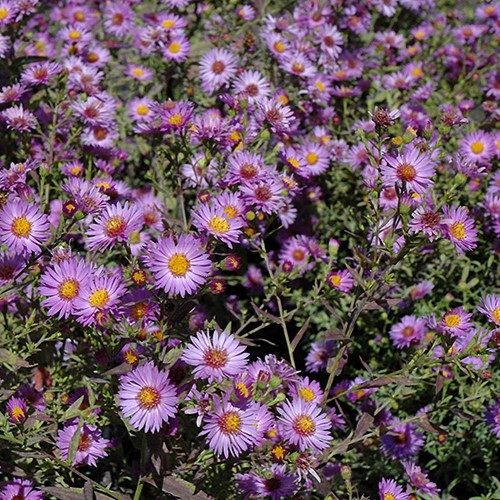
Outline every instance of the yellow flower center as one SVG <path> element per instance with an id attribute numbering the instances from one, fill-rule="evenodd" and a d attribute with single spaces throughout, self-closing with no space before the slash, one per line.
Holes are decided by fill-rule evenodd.
<path id="1" fill-rule="evenodd" d="M 0 9 L 0 20 L 2 20 L 6 19 L 8 15 L 8 11 L 7 8 L 3 7 L 1 8 Z"/>
<path id="2" fill-rule="evenodd" d="M 30 235 L 31 229 L 31 223 L 23 216 L 14 219 L 12 223 L 11 228 L 12 232 L 16 237 L 21 238 L 26 238 Z"/>
<path id="3" fill-rule="evenodd" d="M 136 244 L 140 243 L 141 240 L 140 233 L 139 231 L 135 231 L 131 233 L 129 237 L 129 243 L 132 244 Z"/>
<path id="4" fill-rule="evenodd" d="M 286 452 L 283 446 L 281 445 L 277 445 L 272 448 L 272 453 L 276 460 L 282 460 L 285 458 Z"/>
<path id="5" fill-rule="evenodd" d="M 70 169 L 70 173 L 75 176 L 79 176 L 82 171 L 82 166 L 76 166 Z"/>
<path id="6" fill-rule="evenodd" d="M 238 412 L 234 411 L 228 411 L 223 414 L 219 419 L 219 427 L 222 432 L 226 434 L 233 434 L 238 432 L 241 428 L 241 418 Z"/>
<path id="7" fill-rule="evenodd" d="M 149 108 L 145 105 L 144 104 L 140 104 L 136 109 L 137 114 L 144 116 L 145 115 L 149 112 Z"/>
<path id="8" fill-rule="evenodd" d="M 96 308 L 100 308 L 104 307 L 108 303 L 110 298 L 107 290 L 102 288 L 93 292 L 90 296 L 88 300 L 90 306 Z"/>
<path id="9" fill-rule="evenodd" d="M 190 268 L 190 263 L 186 256 L 182 254 L 174 254 L 169 260 L 168 267 L 172 274 L 176 276 L 185 276 Z"/>
<path id="10" fill-rule="evenodd" d="M 166 19 L 162 22 L 162 26 L 167 29 L 171 29 L 174 27 L 175 23 L 175 21 L 171 19 Z"/>
<path id="11" fill-rule="evenodd" d="M 284 106 L 288 104 L 289 100 L 287 96 L 286 95 L 282 95 L 278 97 L 277 100 L 279 102 Z"/>
<path id="12" fill-rule="evenodd" d="M 326 88 L 325 84 L 321 81 L 317 81 L 315 85 L 321 92 L 324 92 Z"/>
<path id="13" fill-rule="evenodd" d="M 79 284 L 77 280 L 72 279 L 68 279 L 63 281 L 59 287 L 58 292 L 60 298 L 64 300 L 70 300 L 74 299 L 77 295 L 79 291 Z"/>
<path id="14" fill-rule="evenodd" d="M 236 217 L 237 213 L 237 211 L 235 207 L 231 205 L 229 205 L 224 208 L 225 219 L 230 219 Z"/>
<path id="15" fill-rule="evenodd" d="M 449 327 L 455 327 L 459 325 L 460 323 L 460 316 L 456 314 L 450 314 L 445 316 L 445 324 Z"/>
<path id="16" fill-rule="evenodd" d="M 133 281 L 137 284 L 144 284 L 146 281 L 146 275 L 144 271 L 140 270 L 137 270 L 133 272 L 132 277 Z"/>
<path id="17" fill-rule="evenodd" d="M 177 113 L 169 117 L 168 122 L 168 123 L 172 125 L 179 126 L 182 124 L 183 119 L 181 114 Z"/>
<path id="18" fill-rule="evenodd" d="M 214 216 L 210 219 L 209 224 L 209 228 L 216 234 L 223 234 L 227 232 L 230 228 L 230 226 L 226 218 L 222 217 Z"/>
<path id="19" fill-rule="evenodd" d="M 421 68 L 417 67 L 412 70 L 412 72 L 413 76 L 418 77 L 422 76 L 423 72 Z"/>
<path id="20" fill-rule="evenodd" d="M 121 216 L 114 216 L 108 220 L 105 224 L 105 228 L 104 230 L 107 236 L 111 238 L 116 238 L 122 235 L 125 231 L 126 225 L 125 219 Z"/>
<path id="21" fill-rule="evenodd" d="M 464 223 L 460 222 L 455 222 L 457 223 L 452 224 L 450 228 L 449 229 L 450 232 L 453 237 L 460 240 L 465 238 L 466 236 L 465 226 Z"/>
<path id="22" fill-rule="evenodd" d="M 306 158 L 305 158 L 308 164 L 313 165 L 318 161 L 318 155 L 315 153 L 311 152 L 306 155 Z"/>
<path id="23" fill-rule="evenodd" d="M 248 398 L 250 393 L 246 385 L 242 382 L 238 382 L 235 386 L 237 391 L 238 391 L 243 398 Z"/>
<path id="24" fill-rule="evenodd" d="M 139 401 L 139 405 L 142 409 L 151 410 L 158 406 L 161 400 L 160 392 L 156 388 L 150 387 L 144 387 L 135 398 Z"/>
<path id="25" fill-rule="evenodd" d="M 76 11 L 73 15 L 74 19 L 77 21 L 81 22 L 85 20 L 85 16 L 84 12 L 80 11 Z"/>
<path id="26" fill-rule="evenodd" d="M 479 154 L 483 152 L 484 150 L 484 145 L 481 141 L 477 141 L 473 143 L 470 148 L 473 153 L 475 154 Z"/>
<path id="27" fill-rule="evenodd" d="M 500 307 L 496 307 L 492 312 L 492 315 L 494 320 L 496 323 L 500 323 Z"/>
<path id="28" fill-rule="evenodd" d="M 181 49 L 181 45 L 177 42 L 171 42 L 168 48 L 170 52 L 175 54 L 179 52 Z"/>
<path id="29" fill-rule="evenodd" d="M 339 286 L 341 282 L 341 277 L 338 275 L 334 275 L 330 277 L 330 283 L 335 286 Z"/>
<path id="30" fill-rule="evenodd" d="M 15 406 L 12 410 L 11 414 L 12 418 L 18 422 L 19 423 L 25 417 L 25 413 L 23 409 L 21 407 L 17 406 Z"/>
<path id="31" fill-rule="evenodd" d="M 315 397 L 314 392 L 310 389 L 306 387 L 305 387 L 303 388 L 302 388 L 298 391 L 300 396 L 305 400 L 308 402 L 312 401 Z"/>
<path id="32" fill-rule="evenodd" d="M 279 41 L 278 41 L 274 43 L 274 47 L 275 51 L 281 53 L 285 51 L 285 46 L 283 42 Z"/>
<path id="33" fill-rule="evenodd" d="M 396 500 L 395 496 L 391 493 L 384 493 L 384 495 L 383 500 Z"/>
<path id="34" fill-rule="evenodd" d="M 80 32 L 75 30 L 71 30 L 68 35 L 71 40 L 78 40 L 81 38 L 81 34 Z"/>
<path id="35" fill-rule="evenodd" d="M 424 38 L 425 34 L 425 32 L 421 30 L 418 30 L 414 35 L 414 37 L 418 40 L 422 40 Z"/>
<path id="36" fill-rule="evenodd" d="M 137 362 L 138 358 L 137 354 L 131 349 L 128 349 L 124 354 L 124 359 L 126 363 L 132 365 Z"/>
<path id="37" fill-rule="evenodd" d="M 133 75 L 137 76 L 135 77 L 139 77 L 143 76 L 144 72 L 145 71 L 141 68 L 133 68 L 132 71 Z"/>
<path id="38" fill-rule="evenodd" d="M 312 418 L 308 415 L 302 415 L 297 417 L 293 423 L 293 429 L 298 433 L 304 436 L 309 436 L 315 432 L 316 426 Z"/>

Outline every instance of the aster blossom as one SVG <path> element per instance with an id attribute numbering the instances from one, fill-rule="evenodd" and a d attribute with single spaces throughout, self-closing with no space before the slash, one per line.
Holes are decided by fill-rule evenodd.
<path id="1" fill-rule="evenodd" d="M 131 372 L 121 377 L 119 390 L 118 392 L 120 409 L 125 417 L 129 418 L 129 423 L 133 428 L 147 432 L 155 432 L 159 431 L 164 422 L 168 422 L 174 416 L 177 411 L 178 396 L 176 387 L 170 381 L 168 372 L 158 369 L 151 360 L 144 365 L 137 367 Z"/>
<path id="2" fill-rule="evenodd" d="M 83 424 L 80 430 L 78 443 L 73 461 L 73 465 L 86 465 L 97 466 L 97 459 L 107 456 L 105 449 L 110 445 L 110 441 L 102 437 L 101 431 L 93 425 Z M 63 459 L 67 459 L 69 457 L 71 442 L 79 427 L 77 422 L 73 422 L 65 425 L 63 429 L 59 430 L 56 443 Z"/>
<path id="3" fill-rule="evenodd" d="M 404 149 L 402 153 L 396 156 L 386 155 L 384 157 L 385 162 L 382 163 L 381 169 L 384 186 L 392 186 L 395 184 L 399 186 L 405 185 L 408 189 L 417 193 L 425 193 L 433 184 L 432 178 L 435 172 L 434 162 L 428 155 L 412 144 L 411 144 Z"/>
<path id="4" fill-rule="evenodd" d="M 451 206 L 453 207 L 445 206 L 443 208 L 444 217 L 442 220 L 445 230 L 445 237 L 451 241 L 455 247 L 458 253 L 463 253 L 474 249 L 477 245 L 477 231 L 475 228 L 474 220 L 468 216 L 467 210 L 463 207 Z"/>
<path id="5" fill-rule="evenodd" d="M 249 354 L 245 352 L 245 348 L 236 340 L 234 336 L 229 334 L 224 331 L 220 332 L 214 331 L 210 336 L 210 331 L 205 332 L 199 331 L 186 346 L 181 357 L 185 363 L 194 367 L 193 372 L 194 378 L 200 378 L 207 379 L 209 383 L 216 381 L 221 381 L 226 377 L 234 377 L 243 371 L 246 366 Z"/>
<path id="6" fill-rule="evenodd" d="M 278 419 L 282 426 L 282 431 L 284 439 L 298 447 L 302 452 L 311 449 L 320 451 L 328 447 L 331 441 L 332 437 L 330 433 L 332 423 L 326 414 L 322 413 L 321 407 L 312 402 L 307 402 L 300 398 L 292 401 L 285 401 L 278 409 L 279 416 Z"/>
<path id="7" fill-rule="evenodd" d="M 237 457 L 243 452 L 253 448 L 257 434 L 256 421 L 253 409 L 242 410 L 226 400 L 220 401 L 218 397 L 213 397 L 213 410 L 207 413 L 203 427 L 200 436 L 206 436 L 209 448 L 213 450 L 217 455 L 226 458 L 230 456 Z"/>
<path id="8" fill-rule="evenodd" d="M 155 286 L 170 294 L 183 296 L 193 293 L 207 281 L 212 265 L 208 257 L 201 248 L 199 240 L 190 235 L 179 235 L 176 239 L 172 236 L 168 236 L 152 246 L 148 255 L 145 259 L 147 266 L 155 278 Z"/>
<path id="9" fill-rule="evenodd" d="M 41 251 L 41 245 L 47 241 L 49 236 L 49 225 L 47 216 L 39 211 L 39 207 L 22 200 L 15 200 L 7 203 L 0 211 L 0 242 L 5 245 L 11 250 L 23 254 Z"/>

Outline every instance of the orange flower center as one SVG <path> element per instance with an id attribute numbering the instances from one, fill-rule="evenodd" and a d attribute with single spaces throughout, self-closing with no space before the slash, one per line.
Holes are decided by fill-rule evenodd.
<path id="1" fill-rule="evenodd" d="M 411 165 L 407 163 L 400 164 L 397 170 L 398 177 L 402 180 L 408 182 L 408 181 L 412 181 L 415 177 L 416 176 L 416 172 L 415 168 Z"/>
<path id="2" fill-rule="evenodd" d="M 155 408 L 160 404 L 161 398 L 160 392 L 156 388 L 150 387 L 144 387 L 139 393 L 136 397 L 139 403 L 139 405 L 142 409 L 151 410 Z"/>

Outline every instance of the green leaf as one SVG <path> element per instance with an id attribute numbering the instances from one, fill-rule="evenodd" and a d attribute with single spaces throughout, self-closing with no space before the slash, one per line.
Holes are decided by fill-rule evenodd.
<path id="1" fill-rule="evenodd" d="M 63 420 L 67 420 L 76 416 L 80 414 L 80 410 L 79 409 L 84 400 L 84 396 L 82 395 L 67 409 L 63 416 Z"/>
<path id="2" fill-rule="evenodd" d="M 80 439 L 81 432 L 84 422 L 84 421 L 81 417 L 80 419 L 76 431 L 71 440 L 69 449 L 68 458 L 69 463 L 73 463 L 75 459 Z"/>

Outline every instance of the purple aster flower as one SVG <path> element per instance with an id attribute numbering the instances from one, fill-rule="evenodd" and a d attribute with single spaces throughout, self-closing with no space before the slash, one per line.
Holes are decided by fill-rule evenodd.
<path id="1" fill-rule="evenodd" d="M 404 148 L 403 152 L 395 157 L 388 155 L 384 155 L 385 163 L 382 163 L 381 168 L 384 186 L 394 186 L 395 184 L 399 186 L 406 185 L 408 189 L 418 193 L 423 193 L 434 183 L 431 179 L 435 172 L 434 162 L 428 155 L 412 144 Z"/>
<path id="2" fill-rule="evenodd" d="M 127 243 L 132 232 L 141 230 L 143 224 L 142 213 L 136 206 L 132 206 L 127 203 L 123 205 L 119 204 L 106 206 L 104 210 L 89 227 L 86 232 L 87 238 L 87 245 L 90 250 L 104 250 L 119 243 Z"/>
<path id="3" fill-rule="evenodd" d="M 43 493 L 33 488 L 35 487 L 30 481 L 16 478 L 11 481 L 12 482 L 5 483 L 0 492 L 0 500 L 43 500 Z M 1 10 L 1 3 L 0 8 Z"/>
<path id="4" fill-rule="evenodd" d="M 24 256 L 17 253 L 6 252 L 8 253 L 0 253 L 0 286 L 10 281 L 19 276 L 26 263 Z"/>
<path id="5" fill-rule="evenodd" d="M 81 290 L 87 283 L 93 268 L 81 259 L 71 258 L 55 264 L 48 268 L 41 276 L 38 290 L 40 294 L 48 297 L 42 301 L 42 306 L 48 309 L 47 313 L 49 316 L 58 315 L 58 319 L 67 318 L 74 313 L 74 301 L 78 297 Z"/>
<path id="6" fill-rule="evenodd" d="M 245 151 L 236 151 L 229 156 L 227 173 L 224 177 L 224 181 L 230 185 L 239 184 L 257 181 L 263 177 L 265 172 L 264 161 L 261 155 L 252 153 Z"/>
<path id="7" fill-rule="evenodd" d="M 134 13 L 131 7 L 125 3 L 111 3 L 106 6 L 103 14 L 104 26 L 107 32 L 118 37 L 123 37 L 127 35 L 132 27 L 134 19 Z"/>
<path id="8" fill-rule="evenodd" d="M 170 235 L 153 245 L 145 262 L 155 278 L 155 287 L 164 289 L 167 293 L 183 297 L 187 294 L 192 294 L 202 285 L 206 282 L 211 270 L 212 265 L 206 253 L 201 249 L 199 240 L 190 235 L 178 235 L 177 240 Z"/>
<path id="9" fill-rule="evenodd" d="M 424 208 L 423 206 L 419 206 L 412 214 L 411 219 L 408 223 L 410 233 L 416 233 L 421 232 L 431 241 L 433 241 L 441 235 L 443 228 L 440 215 L 431 208 Z"/>
<path id="10" fill-rule="evenodd" d="M 489 405 L 486 412 L 485 417 L 486 422 L 490 428 L 490 430 L 495 436 L 500 438 L 500 399 L 499 399 Z"/>
<path id="11" fill-rule="evenodd" d="M 237 457 L 243 452 L 253 448 L 257 435 L 257 431 L 255 415 L 253 409 L 248 409 L 244 410 L 237 407 L 226 400 L 220 401 L 218 397 L 213 397 L 213 403 L 214 407 L 212 412 L 209 412 L 206 416 L 206 422 L 199 436 L 206 436 L 209 448 L 214 451 L 217 455 L 226 458 L 230 456 Z"/>
<path id="12" fill-rule="evenodd" d="M 354 285 L 354 279 L 351 274 L 348 270 L 331 271 L 327 277 L 327 284 L 331 287 L 347 294 L 350 292 Z"/>
<path id="13" fill-rule="evenodd" d="M 491 294 L 482 298 L 479 306 L 478 311 L 486 315 L 490 321 L 496 324 L 496 325 L 500 325 L 500 295 Z"/>
<path id="14" fill-rule="evenodd" d="M 109 197 L 105 194 L 96 186 L 86 180 L 74 177 L 67 179 L 67 183 L 62 186 L 62 189 L 68 193 L 77 205 L 78 210 L 80 210 L 85 214 L 99 214 L 105 207 Z"/>
<path id="15" fill-rule="evenodd" d="M 282 193 L 285 190 L 282 182 L 275 178 L 270 176 L 268 179 L 261 181 L 246 183 L 239 188 L 243 195 L 245 200 L 249 205 L 253 205 L 256 209 L 268 214 L 270 214 L 281 206 L 284 200 L 284 197 Z"/>
<path id="16" fill-rule="evenodd" d="M 20 132 L 24 132 L 35 128 L 36 123 L 36 119 L 34 115 L 28 110 L 24 110 L 22 104 L 13 106 L 5 110 L 0 113 L 0 118 L 6 121 L 8 129 L 9 128 Z"/>
<path id="17" fill-rule="evenodd" d="M 225 243 L 232 249 L 232 242 L 238 242 L 240 234 L 240 229 L 243 225 L 242 219 L 238 217 L 229 218 L 223 208 L 219 206 L 205 204 L 192 211 L 193 221 L 194 225 L 201 231 L 205 231 L 217 239 Z"/>
<path id="18" fill-rule="evenodd" d="M 116 102 L 112 97 L 102 92 L 101 94 L 93 96 L 89 96 L 86 100 L 80 99 L 75 102 L 71 105 L 72 110 L 82 119 L 85 124 L 92 126 L 109 126 L 112 122 L 116 107 Z"/>
<path id="19" fill-rule="evenodd" d="M 298 379 L 300 380 L 291 386 L 289 389 L 291 395 L 293 399 L 298 398 L 302 399 L 306 402 L 312 402 L 318 404 L 320 403 L 323 397 L 323 392 L 318 382 L 314 380 L 309 380 L 309 377 Z"/>
<path id="20" fill-rule="evenodd" d="M 413 315 L 409 315 L 402 318 L 400 322 L 392 326 L 389 334 L 395 346 L 399 348 L 408 347 L 420 344 L 426 333 L 426 320 L 422 318 L 418 318 Z"/>
<path id="21" fill-rule="evenodd" d="M 330 340 L 326 340 L 328 341 L 314 342 L 312 343 L 309 351 L 306 358 L 306 369 L 311 372 L 318 372 L 326 368 L 328 360 L 332 354 L 335 346 L 335 342 Z"/>
<path id="22" fill-rule="evenodd" d="M 320 451 L 328 447 L 332 439 L 330 432 L 332 425 L 331 421 L 326 414 L 322 413 L 321 408 L 314 403 L 310 403 L 300 399 L 296 399 L 291 402 L 287 401 L 277 408 L 279 415 L 278 420 L 281 421 L 283 438 L 290 443 L 297 446 L 299 450 L 304 451 L 311 449 Z"/>
<path id="23" fill-rule="evenodd" d="M 49 225 L 47 216 L 39 211 L 37 206 L 22 200 L 9 201 L 0 211 L 0 242 L 5 245 L 11 250 L 23 254 L 41 251 L 41 245 L 47 241 L 49 237 Z"/>
<path id="24" fill-rule="evenodd" d="M 180 33 L 171 36 L 170 40 L 162 46 L 162 53 L 165 59 L 177 62 L 181 62 L 187 60 L 189 56 L 190 50 L 190 41 L 184 34 Z"/>
<path id="25" fill-rule="evenodd" d="M 142 66 L 134 64 L 130 64 L 125 70 L 125 74 L 139 81 L 146 82 L 152 80 L 154 75 L 153 71 L 149 68 Z"/>
<path id="26" fill-rule="evenodd" d="M 306 265 L 311 254 L 308 243 L 307 237 L 303 235 L 299 235 L 287 239 L 284 243 L 279 255 L 279 263 L 283 266 L 288 263 L 292 265 L 294 269 L 297 268 L 302 272 L 304 272 L 311 267 Z"/>
<path id="27" fill-rule="evenodd" d="M 440 326 L 443 330 L 453 336 L 460 336 L 465 334 L 469 332 L 474 325 L 474 323 L 470 320 L 474 314 L 470 313 L 466 313 L 462 307 L 458 307 L 451 310 L 446 313 L 441 321 Z"/>
<path id="28" fill-rule="evenodd" d="M 128 105 L 128 110 L 129 108 L 131 118 L 136 121 L 148 121 L 153 117 L 153 112 L 151 108 L 154 101 L 153 101 L 148 97 L 135 97 Z"/>
<path id="29" fill-rule="evenodd" d="M 182 357 L 183 361 L 189 365 L 194 366 L 193 375 L 196 380 L 198 378 L 207 379 L 210 384 L 215 380 L 220 382 L 227 377 L 234 377 L 243 371 L 247 364 L 248 353 L 245 352 L 245 347 L 238 342 L 233 335 L 229 335 L 224 331 L 220 332 L 214 331 L 212 335 L 209 335 L 209 331 L 205 332 L 199 331 L 191 340 L 184 349 Z"/>
<path id="30" fill-rule="evenodd" d="M 107 455 L 105 448 L 109 447 L 110 441 L 103 438 L 100 430 L 95 426 L 84 424 L 81 429 L 75 457 L 72 463 L 74 465 L 86 465 L 97 466 L 96 462 L 100 458 L 106 457 Z M 65 461 L 69 456 L 69 452 L 72 440 L 78 429 L 78 422 L 73 422 L 68 424 L 62 429 L 58 431 L 56 444 L 60 451 L 62 457 Z"/>
<path id="31" fill-rule="evenodd" d="M 424 443 L 424 439 L 421 433 L 415 430 L 415 426 L 409 423 L 405 424 L 398 424 L 398 421 L 394 421 L 394 426 L 385 434 L 381 438 L 382 443 L 381 447 L 382 451 L 385 455 L 390 456 L 395 459 L 400 459 L 415 455 L 419 452 Z"/>
<path id="32" fill-rule="evenodd" d="M 176 387 L 172 384 L 166 371 L 159 370 L 152 361 L 136 368 L 120 378 L 120 387 L 118 392 L 120 408 L 124 416 L 130 419 L 129 423 L 134 429 L 155 432 L 159 431 L 163 423 L 174 417 L 177 410 L 178 397 Z"/>
<path id="33" fill-rule="evenodd" d="M 82 288 L 79 294 L 74 300 L 74 310 L 73 314 L 77 316 L 77 320 L 85 326 L 98 323 L 104 323 L 107 319 L 107 314 L 118 305 L 120 297 L 123 295 L 126 289 L 119 276 L 107 276 L 101 272 L 91 276 L 88 282 Z"/>
<path id="34" fill-rule="evenodd" d="M 379 500 L 408 500 L 408 494 L 404 491 L 402 487 L 397 484 L 394 480 L 388 479 L 383 478 L 379 483 Z"/>
<path id="35" fill-rule="evenodd" d="M 492 158 L 495 153 L 495 144 L 490 134 L 480 130 L 478 131 L 472 132 L 463 137 L 459 149 L 463 156 L 464 156 L 471 161 L 478 163 L 486 163 Z"/>
<path id="36" fill-rule="evenodd" d="M 237 64 L 237 59 L 232 53 L 225 49 L 213 48 L 203 56 L 200 61 L 200 75 L 202 82 L 202 89 L 209 93 L 212 93 L 218 90 L 222 85 L 227 84 L 236 72 Z"/>
<path id="37" fill-rule="evenodd" d="M 34 63 L 28 66 L 23 72 L 21 76 L 21 83 L 29 85 L 37 85 L 39 84 L 48 85 L 51 78 L 62 72 L 62 67 L 59 63 L 48 61 L 44 61 L 39 63 Z"/>
<path id="38" fill-rule="evenodd" d="M 439 496 L 440 490 L 434 482 L 430 481 L 427 475 L 421 468 L 411 461 L 406 461 L 408 462 L 403 462 L 403 466 L 408 477 L 412 485 L 421 493 L 435 498 Z"/>
<path id="39" fill-rule="evenodd" d="M 303 168 L 295 169 L 295 172 L 302 177 L 309 178 L 320 174 L 326 171 L 329 167 L 329 163 L 331 155 L 325 147 L 318 143 L 309 141 L 300 148 L 300 152 L 301 160 L 300 164 Z"/>
<path id="40" fill-rule="evenodd" d="M 240 489 L 246 493 L 261 498 L 270 498 L 273 500 L 292 497 L 297 488 L 296 484 L 297 478 L 294 474 L 287 473 L 287 468 L 285 464 L 274 464 L 269 468 L 265 468 L 260 475 L 253 472 L 245 474 L 237 474 L 236 478 Z"/>
<path id="41" fill-rule="evenodd" d="M 468 216 L 467 208 L 452 206 L 453 207 L 444 206 L 443 210 L 445 218 L 441 221 L 444 226 L 446 238 L 450 240 L 454 245 L 457 251 L 460 253 L 474 249 L 477 245 L 477 231 L 474 227 L 474 220 Z"/>
<path id="42" fill-rule="evenodd" d="M 259 71 L 245 70 L 233 81 L 233 90 L 239 98 L 247 98 L 249 103 L 259 102 L 269 96 L 270 92 L 270 87 L 269 83 L 262 75 Z"/>
<path id="43" fill-rule="evenodd" d="M 12 396 L 8 401 L 7 406 L 7 412 L 9 416 L 10 421 L 15 424 L 19 424 L 25 420 L 27 415 L 27 408 L 26 401 L 21 398 Z"/>
<path id="44" fill-rule="evenodd" d="M 259 123 L 266 124 L 270 127 L 271 131 L 278 134 L 286 133 L 290 131 L 291 123 L 294 119 L 294 114 L 290 107 L 284 104 L 282 100 L 273 98 L 265 98 L 258 102 L 258 108 L 256 112 L 256 118 Z"/>

